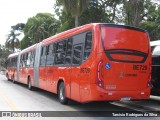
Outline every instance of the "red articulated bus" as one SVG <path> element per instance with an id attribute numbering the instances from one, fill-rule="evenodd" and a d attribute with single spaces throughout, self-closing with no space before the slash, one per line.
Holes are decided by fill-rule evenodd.
<path id="1" fill-rule="evenodd" d="M 17 61 L 19 66 L 19 81 L 23 83 L 28 84 L 28 88 L 36 87 L 58 94 L 59 100 L 62 104 L 66 104 L 68 99 L 71 99 L 79 102 L 102 101 L 125 100 L 131 100 L 148 99 L 150 95 L 151 69 L 151 55 L 149 43 L 149 37 L 146 31 L 142 29 L 133 27 L 113 24 L 94 23 L 78 27 L 61 33 L 46 39 L 39 43 L 31 47 L 26 49 L 19 53 L 19 57 L 20 61 Z M 21 66 L 22 63 L 27 61 L 31 58 L 33 62 L 27 62 L 31 67 L 26 66 L 22 67 Z"/>

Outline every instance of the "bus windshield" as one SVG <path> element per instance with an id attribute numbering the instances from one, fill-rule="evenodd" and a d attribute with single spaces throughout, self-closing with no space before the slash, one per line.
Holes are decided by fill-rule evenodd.
<path id="1" fill-rule="evenodd" d="M 116 26 L 111 27 L 113 26 L 102 25 L 101 28 L 102 37 L 104 44 L 105 49 L 125 49 L 123 48 L 127 49 L 136 50 L 146 53 L 148 53 L 148 45 L 149 47 L 148 37 L 146 33 L 144 32 L 132 29 L 126 29 L 124 26 L 124 28 Z"/>

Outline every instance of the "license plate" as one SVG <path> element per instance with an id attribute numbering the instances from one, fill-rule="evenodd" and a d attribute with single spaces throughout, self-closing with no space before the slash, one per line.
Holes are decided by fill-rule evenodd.
<path id="1" fill-rule="evenodd" d="M 131 100 L 131 97 L 122 97 L 121 100 L 123 101 L 127 101 Z"/>

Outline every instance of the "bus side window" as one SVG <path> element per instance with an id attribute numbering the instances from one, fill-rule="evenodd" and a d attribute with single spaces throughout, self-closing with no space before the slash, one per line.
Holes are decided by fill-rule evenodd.
<path id="1" fill-rule="evenodd" d="M 9 66 L 11 69 L 11 57 L 9 60 Z"/>
<path id="2" fill-rule="evenodd" d="M 40 62 L 40 66 L 45 66 L 46 60 L 46 47 L 42 47 L 41 52 Z"/>
<path id="3" fill-rule="evenodd" d="M 65 62 L 65 54 L 66 44 L 66 40 L 59 42 L 56 44 L 56 49 L 55 60 L 55 64 L 64 64 Z"/>
<path id="4" fill-rule="evenodd" d="M 21 56 L 20 54 L 20 58 L 19 67 L 21 68 L 22 67 L 21 60 Z"/>
<path id="5" fill-rule="evenodd" d="M 16 56 L 14 59 L 14 66 L 16 69 Z"/>
<path id="6" fill-rule="evenodd" d="M 15 61 L 15 68 L 17 68 L 17 60 L 18 58 L 16 56 Z"/>
<path id="7" fill-rule="evenodd" d="M 46 55 L 49 55 L 49 46 L 50 48 L 49 44 L 47 47 L 46 45 Z"/>
<path id="8" fill-rule="evenodd" d="M 13 58 L 11 58 L 11 69 L 13 66 Z"/>
<path id="9" fill-rule="evenodd" d="M 23 54 L 22 65 L 23 63 L 22 67 L 25 67 L 25 54 Z"/>
<path id="10" fill-rule="evenodd" d="M 10 59 L 8 59 L 8 63 L 7 64 L 8 68 L 10 68 Z"/>
<path id="11" fill-rule="evenodd" d="M 11 58 L 11 69 L 13 66 L 13 58 Z"/>
<path id="12" fill-rule="evenodd" d="M 13 58 L 11 58 L 11 68 L 13 68 Z"/>
<path id="13" fill-rule="evenodd" d="M 73 42 L 72 44 L 72 38 L 69 38 L 67 41 L 66 54 L 66 64 L 69 65 L 71 64 L 72 56 L 72 48 L 73 44 L 72 46 Z"/>
<path id="14" fill-rule="evenodd" d="M 16 67 L 17 69 L 18 58 L 17 56 L 16 59 Z"/>
<path id="15" fill-rule="evenodd" d="M 15 58 L 12 58 L 12 66 L 14 69 L 15 65 L 16 64 L 14 64 L 15 62 Z"/>
<path id="16" fill-rule="evenodd" d="M 47 53 L 47 60 L 46 65 L 53 65 L 54 57 L 54 44 L 50 44 L 49 46 L 48 44 Z"/>
<path id="17" fill-rule="evenodd" d="M 14 68 L 16 68 L 16 56 L 14 59 Z"/>
<path id="18" fill-rule="evenodd" d="M 41 52 L 41 56 L 43 56 L 44 47 L 42 47 Z"/>
<path id="19" fill-rule="evenodd" d="M 24 56 L 24 67 L 28 67 L 27 62 L 28 57 L 28 53 L 25 53 Z"/>
<path id="20" fill-rule="evenodd" d="M 30 67 L 31 57 L 31 52 L 28 53 L 28 58 L 26 60 L 26 67 Z"/>
<path id="21" fill-rule="evenodd" d="M 87 34 L 86 32 L 85 43 L 84 54 L 84 58 L 82 59 L 87 60 L 91 52 L 92 44 L 92 32 L 88 32 Z"/>
<path id="22" fill-rule="evenodd" d="M 32 51 L 31 54 L 30 63 L 30 67 L 33 67 L 34 65 L 34 58 L 35 60 L 34 53 L 36 51 Z"/>
<path id="23" fill-rule="evenodd" d="M 23 65 L 23 54 L 21 54 L 21 66 L 20 66 L 22 69 Z"/>
<path id="24" fill-rule="evenodd" d="M 84 44 L 77 44 L 79 45 L 74 45 L 73 48 L 73 64 L 76 65 L 80 65 L 82 60 L 82 45 Z"/>

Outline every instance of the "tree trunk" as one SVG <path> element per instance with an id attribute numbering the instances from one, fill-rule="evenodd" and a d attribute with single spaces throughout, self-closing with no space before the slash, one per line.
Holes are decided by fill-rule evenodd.
<path id="1" fill-rule="evenodd" d="M 12 40 L 12 49 L 14 54 L 14 49 L 15 45 L 14 44 L 14 40 Z"/>
<path id="2" fill-rule="evenodd" d="M 114 18 L 115 20 L 116 8 L 116 3 L 114 3 L 113 6 L 113 13 L 111 21 L 113 24 Z"/>
<path id="3" fill-rule="evenodd" d="M 76 14 L 75 19 L 75 27 L 78 27 L 78 16 Z"/>
<path id="4" fill-rule="evenodd" d="M 78 27 L 78 2 L 76 2 L 76 6 L 75 15 L 75 27 Z"/>
<path id="5" fill-rule="evenodd" d="M 143 2 L 145 1 L 142 0 L 123 0 L 125 12 L 126 14 L 126 21 L 127 25 L 136 26 L 138 27 L 142 19 L 141 15 L 143 6 Z"/>
<path id="6" fill-rule="evenodd" d="M 134 0 L 133 3 L 134 1 L 135 9 L 135 13 L 133 21 L 134 25 L 135 26 L 139 26 L 139 25 L 141 21 L 141 9 L 142 5 L 141 7 L 141 1 L 139 0 Z"/>

